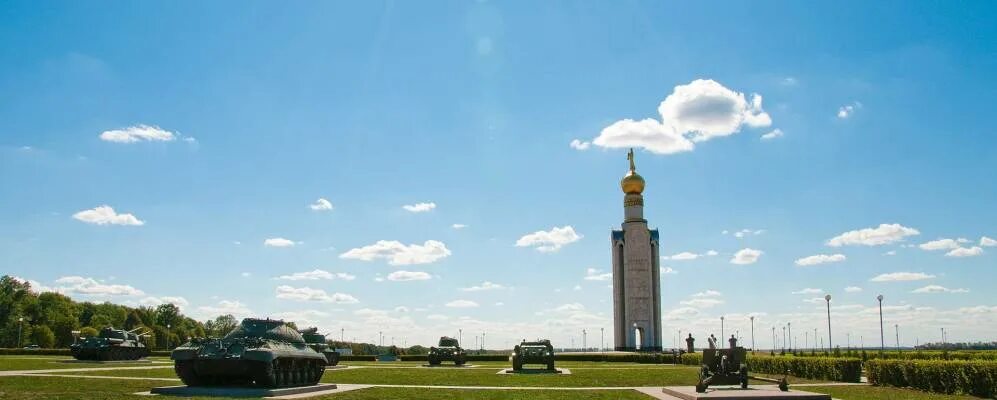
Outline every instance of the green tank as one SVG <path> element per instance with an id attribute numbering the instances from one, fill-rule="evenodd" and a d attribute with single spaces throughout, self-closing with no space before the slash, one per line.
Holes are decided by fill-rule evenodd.
<path id="1" fill-rule="evenodd" d="M 439 339 L 438 346 L 430 348 L 428 356 L 428 363 L 431 365 L 440 365 L 442 361 L 453 361 L 458 366 L 463 366 L 466 362 L 466 353 L 459 345 L 458 339 L 444 336 Z"/>
<path id="2" fill-rule="evenodd" d="M 545 365 L 547 370 L 552 371 L 556 371 L 554 361 L 554 354 L 553 347 L 548 339 L 541 339 L 531 342 L 524 341 L 514 347 L 514 351 L 512 355 L 513 371 L 521 371 L 524 364 L 540 364 Z"/>
<path id="3" fill-rule="evenodd" d="M 187 386 L 238 385 L 254 384 L 263 387 L 279 387 L 317 385 L 329 361 L 322 352 L 317 351 L 296 331 L 280 320 L 246 318 L 238 326 L 222 338 L 195 338 L 172 351 L 171 357 L 175 362 L 175 373 Z"/>
<path id="4" fill-rule="evenodd" d="M 149 349 L 141 340 L 142 334 L 138 332 L 142 327 L 129 331 L 107 327 L 101 329 L 96 337 L 85 337 L 70 346 L 72 356 L 79 360 L 117 361 L 124 360 L 136 360 L 149 355 Z"/>
<path id="5" fill-rule="evenodd" d="M 329 348 L 325 335 L 319 334 L 316 327 L 298 331 L 302 336 L 307 344 L 315 351 L 323 354 L 326 358 L 328 366 L 334 366 L 338 364 L 340 355 L 337 351 Z"/>

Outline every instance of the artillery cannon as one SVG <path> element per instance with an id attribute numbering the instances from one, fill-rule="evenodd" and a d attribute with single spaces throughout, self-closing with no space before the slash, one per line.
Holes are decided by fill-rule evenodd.
<path id="1" fill-rule="evenodd" d="M 539 339 L 536 341 L 528 342 L 524 340 L 518 345 L 515 346 L 512 356 L 513 371 L 519 371 L 523 370 L 523 365 L 528 364 L 544 364 L 547 371 L 556 371 L 554 360 L 554 354 L 553 347 L 548 339 Z"/>
<path id="2" fill-rule="evenodd" d="M 174 368 L 178 377 L 188 386 L 233 385 L 253 384 L 267 388 L 316 385 L 321 378 L 329 361 L 325 352 L 315 350 L 318 343 L 308 343 L 301 333 L 290 327 L 281 320 L 246 318 L 238 326 L 222 338 L 195 338 L 172 351 L 171 357 L 175 362 Z"/>
<path id="3" fill-rule="evenodd" d="M 699 375 L 699 380 L 696 386 L 696 392 L 703 393 L 711 385 L 740 385 L 742 389 L 748 388 L 748 379 L 753 379 L 778 384 L 780 391 L 788 391 L 788 384 L 786 378 L 774 379 L 749 375 L 746 357 L 747 353 L 743 347 L 734 347 L 725 349 L 704 349 L 701 369 Z"/>
<path id="4" fill-rule="evenodd" d="M 442 361 L 453 361 L 456 366 L 463 366 L 466 362 L 466 353 L 459 345 L 458 339 L 445 336 L 439 339 L 438 346 L 431 347 L 427 358 L 429 365 L 440 365 Z"/>
<path id="5" fill-rule="evenodd" d="M 126 360 L 136 360 L 149 355 L 149 349 L 140 339 L 148 334 L 140 332 L 145 327 L 140 327 L 129 331 L 107 327 L 103 327 L 96 337 L 85 337 L 80 341 L 69 346 L 74 359 L 83 360 L 115 361 Z"/>

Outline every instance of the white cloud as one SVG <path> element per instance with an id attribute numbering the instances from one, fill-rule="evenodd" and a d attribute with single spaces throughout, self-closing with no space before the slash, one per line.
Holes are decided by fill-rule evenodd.
<path id="1" fill-rule="evenodd" d="M 144 225 L 144 221 L 140 220 L 130 213 L 123 213 L 119 214 L 115 212 L 113 208 L 107 205 L 102 205 L 92 209 L 84 210 L 73 214 L 72 218 L 86 223 L 100 225 L 114 225 L 137 226 Z"/>
<path id="2" fill-rule="evenodd" d="M 515 245 L 518 247 L 527 247 L 534 246 L 538 251 L 545 252 L 554 252 L 558 250 L 563 246 L 580 240 L 582 236 L 577 234 L 574 230 L 572 226 L 568 225 L 563 227 L 554 227 L 549 231 L 537 231 L 533 233 L 525 235 L 518 239 Z"/>
<path id="3" fill-rule="evenodd" d="M 896 255 L 896 251 L 895 250 L 891 250 L 884 253 L 882 254 L 888 256 L 892 256 Z"/>
<path id="4" fill-rule="evenodd" d="M 855 111 L 862 108 L 862 103 L 856 101 L 851 104 L 845 105 L 840 107 L 836 116 L 840 119 L 846 119 L 853 115 Z"/>
<path id="5" fill-rule="evenodd" d="M 955 249 L 960 247 L 958 242 L 955 240 L 946 238 L 942 239 L 931 241 L 917 245 L 920 249 L 929 251 L 942 250 L 950 250 Z"/>
<path id="6" fill-rule="evenodd" d="M 661 267 L 660 270 L 660 274 L 676 274 L 679 272 L 670 267 Z"/>
<path id="7" fill-rule="evenodd" d="M 65 276 L 55 280 L 56 286 L 52 290 L 66 295 L 73 294 L 103 296 L 139 296 L 144 295 L 144 292 L 128 285 L 108 284 L 101 283 L 94 279 L 80 276 Z"/>
<path id="8" fill-rule="evenodd" d="M 394 281 L 406 281 L 427 280 L 431 280 L 431 275 L 425 272 L 419 271 L 409 271 L 399 270 L 391 273 L 387 276 L 387 280 Z"/>
<path id="9" fill-rule="evenodd" d="M 309 205 L 309 209 L 317 211 L 324 211 L 333 210 L 333 206 L 331 202 L 324 198 L 319 198 L 313 204 Z"/>
<path id="10" fill-rule="evenodd" d="M 468 308 L 479 307 L 478 303 L 473 301 L 460 299 L 461 300 L 456 300 L 449 302 L 445 304 L 446 307 L 457 308 Z"/>
<path id="11" fill-rule="evenodd" d="M 504 302 L 497 302 L 493 305 L 498 306 L 504 306 Z"/>
<path id="12" fill-rule="evenodd" d="M 879 275 L 869 280 L 875 282 L 907 281 L 912 281 L 930 279 L 936 277 L 933 275 L 923 273 L 907 272 L 896 272 L 892 273 L 888 273 Z"/>
<path id="13" fill-rule="evenodd" d="M 215 316 L 231 314 L 237 318 L 244 317 L 252 313 L 252 311 L 244 304 L 238 301 L 224 300 L 220 300 L 217 305 L 211 306 L 203 306 L 196 308 L 199 312 L 207 316 Z"/>
<path id="14" fill-rule="evenodd" d="M 802 294 L 818 294 L 823 292 L 822 289 L 814 288 L 805 288 L 798 291 L 791 292 L 791 294 L 797 295 Z"/>
<path id="15" fill-rule="evenodd" d="M 427 212 L 436 208 L 436 204 L 433 202 L 421 202 L 416 204 L 408 205 L 403 205 L 402 208 L 409 212 L 418 213 L 423 212 Z"/>
<path id="16" fill-rule="evenodd" d="M 397 241 L 378 240 L 375 244 L 353 249 L 341 254 L 339 258 L 350 259 L 355 259 L 363 261 L 371 261 L 377 259 L 386 259 L 390 265 L 408 265 L 433 263 L 452 254 L 441 241 L 429 240 L 425 241 L 423 245 L 414 244 L 405 245 Z"/>
<path id="17" fill-rule="evenodd" d="M 979 241 L 980 246 L 988 247 L 992 247 L 997 246 L 997 240 L 985 236 L 981 237 L 980 242 Z"/>
<path id="18" fill-rule="evenodd" d="M 846 260 L 846 256 L 842 254 L 835 254 L 831 255 L 819 254 L 798 259 L 794 262 L 798 266 L 810 266 L 822 264 L 827 263 L 831 263 L 840 262 Z"/>
<path id="19" fill-rule="evenodd" d="M 467 225 L 463 224 L 456 223 L 451 226 L 454 229 L 463 229 L 467 227 Z"/>
<path id="20" fill-rule="evenodd" d="M 276 288 L 276 298 L 298 301 L 311 301 L 327 303 L 346 304 L 354 304 L 359 302 L 356 298 L 348 294 L 338 293 L 329 294 L 323 290 L 306 287 L 297 288 L 286 285 L 281 285 Z"/>
<path id="21" fill-rule="evenodd" d="M 500 290 L 508 288 L 500 284 L 496 284 L 489 281 L 485 281 L 479 285 L 463 288 L 459 289 L 465 291 L 479 291 L 496 290 Z"/>
<path id="22" fill-rule="evenodd" d="M 334 273 L 325 270 L 317 269 L 310 271 L 293 273 L 288 275 L 282 275 L 273 279 L 294 281 L 301 280 L 319 280 L 323 279 L 328 280 L 336 279 L 349 280 L 353 280 L 357 277 L 353 275 L 345 273 Z"/>
<path id="23" fill-rule="evenodd" d="M 861 292 L 863 289 L 861 287 L 853 286 L 849 286 L 844 289 L 845 292 L 853 293 L 856 292 Z"/>
<path id="24" fill-rule="evenodd" d="M 735 232 L 732 234 L 737 238 L 743 238 L 747 236 L 754 235 L 760 235 L 766 231 L 763 229 L 749 229 L 745 228 Z M 728 229 L 721 232 L 725 235 L 729 233 Z"/>
<path id="25" fill-rule="evenodd" d="M 715 256 L 720 254 L 714 250 L 710 250 L 702 254 L 685 251 L 687 252 L 682 252 L 669 256 L 662 256 L 661 259 L 664 260 L 674 260 L 678 261 L 685 260 L 693 260 L 701 257 L 710 256 Z"/>
<path id="26" fill-rule="evenodd" d="M 247 278 L 252 276 L 253 275 L 249 272 L 242 272 L 241 275 L 242 277 Z"/>
<path id="27" fill-rule="evenodd" d="M 702 308 L 710 308 L 719 305 L 724 304 L 724 301 L 722 299 L 710 298 L 693 298 L 686 300 L 680 301 L 680 304 L 691 307 Z"/>
<path id="28" fill-rule="evenodd" d="M 133 143 L 141 141 L 172 141 L 177 138 L 172 132 L 164 130 L 156 126 L 138 125 L 116 130 L 104 131 L 98 136 L 101 140 L 118 143 Z"/>
<path id="29" fill-rule="evenodd" d="M 776 128 L 776 129 L 764 134 L 761 136 L 761 140 L 770 140 L 778 138 L 784 136 L 784 132 L 780 129 Z"/>
<path id="30" fill-rule="evenodd" d="M 641 147 L 658 154 L 670 154 L 694 150 L 694 143 L 737 133 L 743 126 L 760 127 L 771 125 L 771 118 L 762 108 L 762 96 L 753 93 L 749 102 L 743 93 L 735 92 L 712 80 L 699 79 L 684 85 L 677 85 L 659 106 L 658 110 L 661 120 L 650 118 L 639 121 L 628 119 L 620 120 L 603 129 L 591 143 L 601 147 L 613 148 Z"/>
<path id="31" fill-rule="evenodd" d="M 897 224 L 886 224 L 884 223 L 875 228 L 868 228 L 846 232 L 827 241 L 827 245 L 834 247 L 839 247 L 845 245 L 857 245 L 874 246 L 890 244 L 903 241 L 905 237 L 921 234 L 918 230 Z"/>
<path id="32" fill-rule="evenodd" d="M 693 297 L 699 298 L 708 297 L 718 297 L 722 296 L 722 293 L 718 291 L 714 290 L 707 290 L 703 292 L 698 292 L 690 296 Z"/>
<path id="33" fill-rule="evenodd" d="M 798 80 L 796 78 L 792 77 L 786 77 L 781 80 L 780 81 L 780 85 L 787 86 L 795 86 L 798 84 Z"/>
<path id="34" fill-rule="evenodd" d="M 578 291 L 582 290 L 582 287 L 579 285 L 575 285 L 573 288 L 574 291 Z"/>
<path id="35" fill-rule="evenodd" d="M 763 251 L 753 249 L 749 248 L 744 248 L 735 253 L 734 257 L 730 261 L 730 263 L 740 265 L 746 265 L 755 263 L 764 253 Z"/>
<path id="36" fill-rule="evenodd" d="M 394 311 L 398 313 L 407 313 L 411 310 L 407 307 L 403 306 L 399 306 L 395 307 Z"/>
<path id="37" fill-rule="evenodd" d="M 680 320 L 692 318 L 698 316 L 701 312 L 697 308 L 689 307 L 681 307 L 673 309 L 664 315 L 664 319 L 671 321 L 676 320 Z"/>
<path id="38" fill-rule="evenodd" d="M 574 149 L 582 151 L 589 149 L 591 143 L 587 141 L 582 141 L 578 139 L 575 139 L 570 142 L 569 146 Z"/>
<path id="39" fill-rule="evenodd" d="M 152 307 L 158 306 L 164 304 L 172 304 L 176 306 L 181 309 L 189 306 L 189 302 L 184 297 L 174 296 L 164 296 L 160 297 L 146 297 L 138 301 L 140 305 Z"/>
<path id="40" fill-rule="evenodd" d="M 960 247 L 950 251 L 944 255 L 950 257 L 970 257 L 982 255 L 983 249 L 977 246 L 972 246 L 974 247 L 966 248 Z"/>
<path id="41" fill-rule="evenodd" d="M 586 275 L 584 278 L 585 280 L 600 281 L 608 281 L 613 277 L 611 272 L 604 273 L 603 274 L 601 270 L 593 268 L 586 268 Z"/>
<path id="42" fill-rule="evenodd" d="M 801 300 L 806 303 L 817 304 L 825 304 L 826 300 L 825 298 L 821 297 L 816 297 L 812 298 L 809 298 Z"/>
<path id="43" fill-rule="evenodd" d="M 936 285 L 929 285 L 913 290 L 912 293 L 930 294 L 933 293 L 967 293 L 970 291 L 964 288 L 954 289 L 950 289 L 942 286 Z"/>
<path id="44" fill-rule="evenodd" d="M 432 314 L 425 317 L 430 320 L 441 321 L 448 320 L 449 318 L 448 316 L 439 314 Z"/>
<path id="45" fill-rule="evenodd" d="M 288 247 L 292 247 L 297 244 L 293 241 L 285 238 L 278 237 L 274 238 L 268 238 L 264 240 L 264 246 L 271 247 L 276 247 L 281 248 Z"/>

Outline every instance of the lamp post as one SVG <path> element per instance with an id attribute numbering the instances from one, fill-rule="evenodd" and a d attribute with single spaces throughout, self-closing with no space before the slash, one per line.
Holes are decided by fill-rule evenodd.
<path id="1" fill-rule="evenodd" d="M 828 331 L 828 339 L 829 337 L 828 346 L 828 347 L 829 352 L 832 348 L 832 342 L 831 327 L 830 312 L 829 304 L 831 299 L 831 295 L 827 294 L 824 298 L 825 298 L 827 305 L 827 309 Z"/>
<path id="2" fill-rule="evenodd" d="M 601 333 L 600 340 L 600 347 L 601 351 L 605 351 L 604 340 L 604 328 L 600 328 L 600 335 Z"/>
<path id="3" fill-rule="evenodd" d="M 754 316 L 750 316 L 749 318 L 751 322 L 751 337 L 752 349 L 752 353 L 754 353 L 755 348 L 754 331 L 753 326 L 753 322 L 755 318 Z"/>
<path id="4" fill-rule="evenodd" d="M 168 350 L 170 345 L 169 340 L 170 342 L 170 337 L 171 324 L 167 324 L 166 346 L 167 351 Z"/>
<path id="5" fill-rule="evenodd" d="M 772 347 L 771 349 L 774 353 L 774 350 L 777 344 L 777 339 L 775 331 L 775 327 L 774 326 L 771 328 L 772 332 Z"/>
<path id="6" fill-rule="evenodd" d="M 458 340 L 460 344 L 462 341 L 462 329 L 463 328 L 459 329 L 459 336 Z"/>
<path id="7" fill-rule="evenodd" d="M 721 340 L 724 340 L 725 337 L 724 332 L 724 321 L 725 317 L 723 316 L 720 317 L 721 325 Z"/>
<path id="8" fill-rule="evenodd" d="M 482 332 L 481 339 L 481 350 L 483 351 L 485 346 L 484 342 L 485 336 L 485 332 Z"/>
<path id="9" fill-rule="evenodd" d="M 809 347 L 808 342 L 808 336 L 809 332 L 805 331 L 804 333 L 805 335 L 805 339 L 804 352 L 806 347 Z"/>
<path id="10" fill-rule="evenodd" d="M 818 346 L 818 329 L 816 328 L 814 328 L 814 342 L 815 340 L 814 347 L 814 351 L 815 353 Z"/>
<path id="11" fill-rule="evenodd" d="M 897 351 L 900 352 L 899 333 L 899 331 L 898 324 L 895 324 L 896 339 L 896 343 Z"/>
<path id="12" fill-rule="evenodd" d="M 22 345 L 22 330 L 24 317 L 19 317 L 18 320 L 19 325 L 18 326 L 18 339 L 17 346 L 19 349 Z"/>
<path id="13" fill-rule="evenodd" d="M 782 328 L 782 351 L 785 352 L 786 346 L 786 328 L 784 325 Z"/>
<path id="14" fill-rule="evenodd" d="M 879 303 L 879 314 L 881 333 L 881 351 L 885 350 L 885 339 L 883 327 L 882 303 L 884 298 L 881 294 L 876 297 Z"/>
<path id="15" fill-rule="evenodd" d="M 343 328 L 341 328 L 341 343 L 344 342 L 344 337 L 345 329 Z"/>
<path id="16" fill-rule="evenodd" d="M 789 338 L 789 349 L 791 353 L 794 346 L 792 340 L 791 322 L 787 322 L 787 326 Z"/>
<path id="17" fill-rule="evenodd" d="M 383 332 L 381 331 L 379 331 L 379 347 L 383 347 Z"/>

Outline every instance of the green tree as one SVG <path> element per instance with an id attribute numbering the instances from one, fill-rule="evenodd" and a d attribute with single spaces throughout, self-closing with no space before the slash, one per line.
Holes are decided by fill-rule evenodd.
<path id="1" fill-rule="evenodd" d="M 219 337 L 223 336 L 238 326 L 238 322 L 234 316 L 230 314 L 219 316 L 212 321 L 205 322 L 205 332 L 208 336 L 215 337 Z M 207 329 L 210 323 L 211 329 Z"/>
<path id="2" fill-rule="evenodd" d="M 164 327 L 168 325 L 173 326 L 178 326 L 177 322 L 180 321 L 180 310 L 176 305 L 170 304 L 162 304 L 156 308 L 155 314 L 156 316 L 156 324 Z"/>
<path id="3" fill-rule="evenodd" d="M 43 348 L 54 348 L 56 341 L 56 337 L 52 330 L 47 325 L 37 325 L 33 327 L 31 335 L 32 342 Z"/>
<path id="4" fill-rule="evenodd" d="M 80 329 L 80 335 L 79 333 L 80 338 L 89 337 L 96 337 L 98 334 L 98 330 L 92 327 L 84 327 Z"/>

